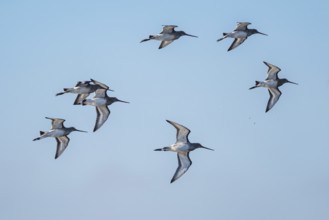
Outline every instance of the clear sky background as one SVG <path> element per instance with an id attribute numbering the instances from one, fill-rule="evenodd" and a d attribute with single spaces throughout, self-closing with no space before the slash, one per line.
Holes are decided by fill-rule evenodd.
<path id="1" fill-rule="evenodd" d="M 329 220 L 329 115 L 328 35 L 329 1 L 205 1 L 141 1 L 37 1 L 0 1 L 0 68 L 2 83 L 1 113 L 0 196 L 0 219 L 13 220 L 46 220 L 132 219 L 155 220 L 199 219 L 218 220 Z M 73 106 L 75 95 L 54 96 L 65 87 L 72 87 L 80 80 L 89 80 L 91 77 L 107 84 L 116 91 L 108 93 L 131 104 L 117 103 L 110 106 L 111 114 L 107 122 L 96 133 L 92 132 L 96 117 L 94 106 Z M 193 164 L 185 175 L 171 185 L 170 180 L 177 167 L 177 156 L 171 152 L 153 152 L 155 148 L 167 146 L 175 142 L 175 130 L 165 119 L 173 120 L 191 129 L 190 142 L 199 142 L 216 151 L 196 150 L 190 154 Z M 269 95 L 265 89 L 248 90 L 256 80 L 265 80 L 267 69 L 263 60 L 278 66 L 282 69 L 279 76 L 300 84 L 287 84 L 281 87 L 283 95 L 270 112 L 264 113 Z M 54 160 L 56 142 L 53 137 L 33 142 L 41 130 L 49 130 L 50 122 L 44 116 L 66 118 L 65 125 L 88 131 L 88 133 L 71 133 L 69 146 L 59 159 Z M 237 48 L 227 53 L 232 39 L 215 42 L 223 33 L 234 30 L 237 21 L 251 21 L 251 26 L 270 36 L 253 35 Z M 139 42 L 150 34 L 160 33 L 164 24 L 175 24 L 181 30 L 200 38 L 183 37 L 158 51 L 159 41 Z"/>

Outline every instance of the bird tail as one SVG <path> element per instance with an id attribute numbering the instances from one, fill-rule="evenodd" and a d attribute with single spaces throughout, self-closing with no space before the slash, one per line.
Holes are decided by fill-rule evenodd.
<path id="1" fill-rule="evenodd" d="M 254 86 L 248 89 L 253 89 L 259 87 L 260 81 L 255 81 L 255 86 Z"/>
<path id="2" fill-rule="evenodd" d="M 151 39 L 149 38 L 142 40 L 140 43 L 147 41 L 149 41 Z"/>
<path id="3" fill-rule="evenodd" d="M 43 135 L 47 132 L 41 131 L 40 132 L 40 137 L 33 139 L 33 141 L 40 140 L 42 138 L 42 134 Z"/>
<path id="4" fill-rule="evenodd" d="M 57 93 L 56 96 L 62 95 L 68 92 L 69 92 L 69 90 L 71 89 L 67 88 L 62 89 L 65 91 L 63 92 Z"/>
<path id="5" fill-rule="evenodd" d="M 217 42 L 222 40 L 226 38 L 228 34 L 229 33 L 223 33 L 223 37 L 217 40 Z"/>

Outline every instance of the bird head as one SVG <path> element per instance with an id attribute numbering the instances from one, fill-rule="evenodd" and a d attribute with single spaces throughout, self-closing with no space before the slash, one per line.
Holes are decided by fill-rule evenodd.
<path id="1" fill-rule="evenodd" d="M 76 127 L 70 127 L 70 132 L 74 131 L 83 132 L 87 133 L 87 131 L 80 130 L 75 128 Z"/>
<path id="2" fill-rule="evenodd" d="M 183 31 L 179 31 L 180 35 L 183 36 L 188 36 L 198 38 L 197 36 L 188 34 Z"/>
<path id="3" fill-rule="evenodd" d="M 255 34 L 261 34 L 267 36 L 269 36 L 267 34 L 260 32 L 256 29 L 249 29 L 250 31 L 250 35 Z"/>
<path id="4" fill-rule="evenodd" d="M 285 78 L 281 79 L 280 78 L 279 85 L 280 86 L 286 83 L 291 83 L 292 84 L 299 85 L 297 83 L 293 82 L 290 81 Z"/>
<path id="5" fill-rule="evenodd" d="M 129 103 L 129 102 L 121 100 L 115 97 L 112 97 L 112 103 L 117 102 Z"/>
<path id="6" fill-rule="evenodd" d="M 196 144 L 193 144 L 194 149 L 201 148 L 214 151 L 213 149 L 205 147 L 199 143 L 194 143 Z"/>

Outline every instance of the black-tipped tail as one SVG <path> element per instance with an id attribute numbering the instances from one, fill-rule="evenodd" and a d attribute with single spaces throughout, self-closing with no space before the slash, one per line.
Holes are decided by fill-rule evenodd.
<path id="1" fill-rule="evenodd" d="M 64 88 L 64 90 L 63 88 L 64 92 L 60 92 L 55 95 L 57 96 L 62 95 L 70 91 L 69 90 L 68 88 Z"/>
<path id="2" fill-rule="evenodd" d="M 255 81 L 255 86 L 249 88 L 249 90 L 256 88 L 257 88 L 260 83 L 259 81 Z"/>
<path id="3" fill-rule="evenodd" d="M 217 42 L 221 41 L 221 40 L 225 39 L 228 33 L 223 33 L 223 37 L 217 40 Z"/>
<path id="4" fill-rule="evenodd" d="M 153 150 L 156 151 L 170 151 L 171 150 L 170 147 L 162 147 L 164 148 L 160 148 Z"/>
<path id="5" fill-rule="evenodd" d="M 66 93 L 64 92 L 59 92 L 61 93 L 57 93 L 56 96 L 62 95 Z"/>
<path id="6" fill-rule="evenodd" d="M 149 38 L 145 39 L 143 39 L 140 43 L 151 40 L 152 38 L 153 40 L 153 36 L 151 35 L 150 34 Z"/>

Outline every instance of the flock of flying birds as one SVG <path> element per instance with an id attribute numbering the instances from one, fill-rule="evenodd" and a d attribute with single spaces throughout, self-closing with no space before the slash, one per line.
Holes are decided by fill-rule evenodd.
<path id="1" fill-rule="evenodd" d="M 130 103 L 129 102 L 123 101 L 115 97 L 110 97 L 107 95 L 107 91 L 113 91 L 107 85 L 97 81 L 91 78 L 90 81 L 80 81 L 72 88 L 63 88 L 64 91 L 56 94 L 56 96 L 62 95 L 68 93 L 78 94 L 73 104 L 76 105 L 88 105 L 95 106 L 97 115 L 95 125 L 93 131 L 97 131 L 106 121 L 110 115 L 110 111 L 108 106 L 116 102 Z M 64 123 L 65 119 L 56 118 L 52 118 L 46 117 L 46 119 L 50 119 L 52 121 L 52 125 L 51 130 L 47 131 L 40 131 L 40 137 L 33 139 L 33 141 L 39 140 L 48 137 L 54 137 L 57 142 L 57 148 L 55 158 L 56 159 L 62 154 L 68 145 L 70 140 L 68 136 L 72 131 L 87 132 L 85 131 L 79 130 L 73 127 L 65 127 L 63 123 Z M 92 99 L 86 99 L 91 93 L 96 93 Z"/>
<path id="2" fill-rule="evenodd" d="M 106 121 L 111 113 L 108 106 L 115 102 L 130 103 L 107 95 L 107 91 L 113 91 L 105 84 L 92 79 L 89 81 L 79 81 L 74 88 L 64 88 L 64 91 L 56 94 L 56 96 L 71 93 L 78 94 L 73 105 L 88 105 L 95 106 L 97 115 L 95 125 L 93 131 L 97 131 Z M 189 129 L 175 122 L 167 120 L 166 121 L 176 128 L 176 143 L 159 149 L 155 149 L 155 151 L 171 151 L 177 153 L 178 161 L 178 166 L 174 175 L 171 180 L 171 183 L 179 178 L 188 170 L 192 163 L 188 153 L 199 148 L 210 150 L 214 150 L 203 146 L 199 143 L 191 143 L 188 138 L 190 131 Z M 255 86 L 251 87 L 250 89 L 261 87 L 267 88 L 269 92 L 270 97 L 267 104 L 265 112 L 268 112 L 277 102 L 282 94 L 279 87 L 286 83 L 298 84 L 284 78 L 280 79 L 277 74 L 282 70 L 280 68 L 267 62 L 263 63 L 268 66 L 267 77 L 264 81 L 256 81 Z M 64 152 L 70 140 L 68 136 L 72 131 L 87 132 L 71 127 L 65 127 L 64 124 L 65 119 L 45 117 L 53 122 L 50 131 L 40 131 L 40 137 L 33 139 L 33 141 L 39 140 L 48 137 L 54 137 L 57 142 L 57 148 L 55 158 L 56 159 Z M 217 40 L 218 41 L 228 38 L 234 38 L 233 42 L 228 49 L 229 52 L 242 44 L 249 36 L 256 34 L 267 35 L 255 29 L 249 29 L 248 26 L 252 23 L 246 22 L 238 22 L 236 28 L 231 33 L 223 33 L 223 37 Z M 197 36 L 188 34 L 183 31 L 175 31 L 176 25 L 164 25 L 161 33 L 154 35 L 149 35 L 149 38 L 142 40 L 141 43 L 146 41 L 153 40 L 162 41 L 158 49 L 161 49 L 167 46 L 182 36 L 198 37 Z M 91 93 L 96 93 L 92 99 L 86 99 Z"/>

